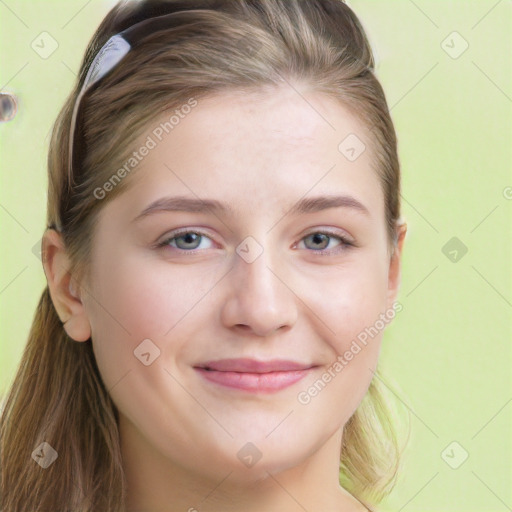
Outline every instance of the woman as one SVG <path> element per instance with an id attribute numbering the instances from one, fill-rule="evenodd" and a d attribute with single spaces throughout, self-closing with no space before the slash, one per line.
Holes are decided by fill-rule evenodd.
<path id="1" fill-rule="evenodd" d="M 400 220 L 400 176 L 395 134 L 382 88 L 373 73 L 374 60 L 363 29 L 354 13 L 341 0 L 150 0 L 120 3 L 109 12 L 88 46 L 77 85 L 55 123 L 49 154 L 48 228 L 42 240 L 43 264 L 48 283 L 41 298 L 18 374 L 6 401 L 2 418 L 2 512 L 29 511 L 337 511 L 371 510 L 392 488 L 399 463 L 399 449 L 375 374 L 383 331 L 402 306 L 396 301 L 400 280 L 400 257 L 407 226 Z"/>

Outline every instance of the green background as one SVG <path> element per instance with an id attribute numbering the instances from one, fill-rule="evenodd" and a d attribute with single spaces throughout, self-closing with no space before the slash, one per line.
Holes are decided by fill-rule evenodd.
<path id="1" fill-rule="evenodd" d="M 377 72 L 385 91 L 398 134 L 403 177 L 403 215 L 408 224 L 400 298 L 403 308 L 385 334 L 380 367 L 383 381 L 398 390 L 397 409 L 409 414 L 412 431 L 402 473 L 383 510 L 487 512 L 512 510 L 512 429 L 511 342 L 512 338 L 511 253 L 512 164 L 512 1 L 352 0 L 350 4 L 365 26 L 377 57 Z M 0 394 L 5 392 L 14 375 L 45 280 L 37 248 L 45 227 L 46 195 L 46 161 L 50 129 L 75 80 L 86 42 L 115 1 L 34 1 L 8 0 L 0 2 L 0 89 L 18 97 L 18 114 L 12 122 L 0 124 L 0 226 L 2 239 L 0 282 Z M 33 48 L 44 37 L 47 50 L 51 40 L 40 33 L 47 31 L 59 46 L 44 59 Z M 457 465 L 466 451 L 469 458 L 455 470 L 451 466 Z"/>

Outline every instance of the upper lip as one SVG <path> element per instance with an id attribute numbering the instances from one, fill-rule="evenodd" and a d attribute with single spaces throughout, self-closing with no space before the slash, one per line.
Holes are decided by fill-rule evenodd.
<path id="1" fill-rule="evenodd" d="M 238 358 L 236 359 L 225 359 L 205 362 L 195 367 L 216 371 L 254 373 L 263 373 L 283 371 L 293 371 L 310 369 L 314 365 L 287 360 L 277 359 L 265 361 L 247 358 Z"/>

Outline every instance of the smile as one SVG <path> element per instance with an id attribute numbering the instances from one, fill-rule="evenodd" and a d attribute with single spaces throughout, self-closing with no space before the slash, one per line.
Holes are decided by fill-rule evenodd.
<path id="1" fill-rule="evenodd" d="M 312 370 L 313 366 L 284 360 L 275 360 L 266 362 L 249 359 L 227 359 L 218 361 L 209 362 L 194 368 L 204 379 L 223 386 L 250 392 L 263 393 L 272 393 L 286 388 L 301 380 Z"/>

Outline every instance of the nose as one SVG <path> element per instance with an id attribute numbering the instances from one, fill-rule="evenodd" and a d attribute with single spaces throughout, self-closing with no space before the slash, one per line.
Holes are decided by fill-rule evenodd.
<path id="1" fill-rule="evenodd" d="M 276 265 L 276 257 L 272 262 L 268 251 L 264 250 L 260 256 L 250 264 L 235 253 L 235 262 L 226 284 L 229 291 L 227 299 L 224 303 L 221 314 L 223 324 L 227 327 L 238 331 L 263 337 L 268 336 L 279 330 L 289 330 L 295 323 L 297 319 L 297 297 L 293 290 L 293 283 L 290 283 L 289 273 L 284 272 L 283 266 Z"/>

